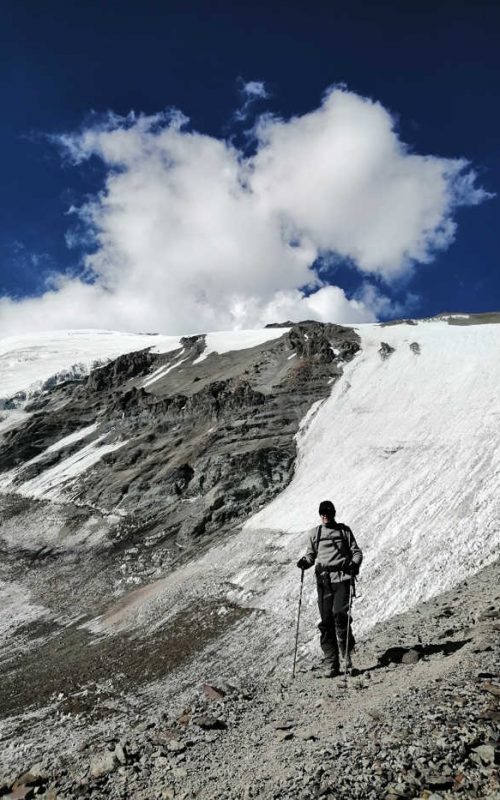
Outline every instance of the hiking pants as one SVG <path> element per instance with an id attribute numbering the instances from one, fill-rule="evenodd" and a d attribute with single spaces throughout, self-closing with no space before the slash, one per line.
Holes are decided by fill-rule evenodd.
<path id="1" fill-rule="evenodd" d="M 352 650 L 355 643 L 350 622 L 348 627 L 349 596 L 350 590 L 350 581 L 346 580 L 338 582 L 332 582 L 329 572 L 320 572 L 316 574 L 318 598 L 318 604 L 321 620 L 318 626 L 320 633 L 320 644 L 326 660 L 337 665 L 339 661 L 339 649 L 342 656 L 345 656 L 346 649 L 347 631 L 349 626 L 349 640 L 348 653 Z"/>

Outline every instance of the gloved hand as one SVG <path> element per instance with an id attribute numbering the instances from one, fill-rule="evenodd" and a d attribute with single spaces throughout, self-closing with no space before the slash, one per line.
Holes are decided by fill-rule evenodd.
<path id="1" fill-rule="evenodd" d="M 297 563 L 297 567 L 302 570 L 306 570 L 307 569 L 311 566 L 308 561 L 305 557 L 301 557 L 298 561 Z"/>
<path id="2" fill-rule="evenodd" d="M 347 563 L 345 567 L 343 568 L 343 572 L 352 576 L 357 576 L 359 573 L 359 565 L 352 561 Z"/>

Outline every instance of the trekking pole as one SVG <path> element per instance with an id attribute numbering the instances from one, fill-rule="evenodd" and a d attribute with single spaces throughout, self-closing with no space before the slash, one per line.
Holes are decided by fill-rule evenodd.
<path id="1" fill-rule="evenodd" d="M 302 569 L 301 574 L 300 591 L 298 608 L 297 621 L 296 633 L 295 642 L 294 659 L 293 664 L 292 679 L 294 679 L 295 675 L 296 660 L 297 656 L 298 640 L 299 630 L 300 616 L 302 596 L 303 585 L 304 577 L 304 569 Z"/>
<path id="2" fill-rule="evenodd" d="M 349 650 L 350 623 L 351 619 L 352 598 L 353 594 L 353 588 L 354 578 L 351 578 L 350 582 L 349 599 L 348 615 L 347 628 L 347 635 L 345 649 L 345 666 L 344 681 L 346 687 L 347 685 L 347 674 L 348 670 Z"/>

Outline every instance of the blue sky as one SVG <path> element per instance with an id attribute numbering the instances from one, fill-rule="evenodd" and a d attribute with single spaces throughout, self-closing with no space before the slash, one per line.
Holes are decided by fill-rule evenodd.
<path id="1" fill-rule="evenodd" d="M 426 316 L 445 311 L 490 311 L 500 307 L 498 196 L 499 174 L 499 5 L 493 2 L 412 3 L 260 2 L 89 2 L 84 3 L 3 1 L 0 12 L 1 96 L 3 111 L 1 129 L 0 332 L 35 327 L 88 326 L 191 330 L 263 323 L 273 314 L 336 315 L 340 321 L 408 315 Z M 431 206 L 418 211 L 420 228 L 395 252 L 386 252 L 381 244 L 399 236 L 403 224 L 391 205 L 368 238 L 369 208 L 380 213 L 389 174 L 415 168 L 414 182 L 421 203 L 425 188 L 424 164 L 383 161 L 396 140 L 407 154 L 435 157 L 441 180 L 453 158 L 468 160 L 461 173 L 476 180 L 465 201 L 459 203 L 455 186 L 453 208 L 442 215 L 457 228 L 439 248 L 435 234 L 419 257 L 439 191 L 437 182 Z M 334 150 L 339 123 L 354 115 L 371 143 L 376 112 L 367 97 L 396 125 L 394 141 L 388 131 L 374 162 L 382 185 L 364 176 L 352 204 L 346 206 L 347 193 L 333 197 L 331 213 L 340 229 L 332 236 L 322 211 L 332 195 L 321 166 Z M 173 107 L 189 118 L 178 137 L 164 145 L 190 168 L 188 183 L 180 185 L 187 171 L 152 176 L 150 146 L 157 147 L 156 132 L 179 122 L 158 114 Z M 223 223 L 228 194 L 211 204 L 218 173 L 242 164 L 251 189 L 258 201 L 246 214 L 248 196 L 239 197 L 237 210 L 227 205 L 227 234 Z M 110 152 L 111 137 L 119 131 L 130 141 L 142 137 L 132 161 Z M 307 138 L 308 119 L 319 137 L 322 125 L 331 125 L 331 140 L 320 144 Z M 324 98 L 329 86 L 345 86 L 328 117 Z M 261 113 L 279 116 L 282 124 L 267 122 L 259 134 L 249 132 Z M 164 198 L 163 185 L 171 179 L 187 204 Z M 189 240 L 175 241 L 175 219 L 189 220 Z M 276 224 L 288 239 L 282 254 L 276 241 Z M 303 176 L 286 187 L 283 177 L 297 168 Z M 110 218 L 109 206 L 123 204 L 127 215 Z M 131 238 L 135 230 L 148 239 L 146 248 Z M 141 203 L 131 201 L 134 185 L 140 185 Z M 156 225 L 144 232 L 143 211 Z M 282 194 L 301 194 L 300 207 Z M 304 300 L 331 285 L 310 305 Z M 337 172 L 328 178 L 335 192 Z M 213 162 L 210 174 L 204 172 L 206 160 Z M 353 176 L 360 158 L 354 153 Z M 198 134 L 196 148 L 188 136 Z M 240 224 L 243 237 L 233 238 Z M 140 294 L 150 281 L 151 291 Z"/>

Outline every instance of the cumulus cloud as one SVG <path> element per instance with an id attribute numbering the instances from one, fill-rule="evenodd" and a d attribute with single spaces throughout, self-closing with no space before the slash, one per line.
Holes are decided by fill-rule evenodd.
<path id="1" fill-rule="evenodd" d="M 328 92 L 317 110 L 286 120 L 263 114 L 255 126 L 255 152 L 249 157 L 230 142 L 188 129 L 188 121 L 180 112 L 121 117 L 112 115 L 80 132 L 57 138 L 67 157 L 76 165 L 98 157 L 108 170 L 102 191 L 76 210 L 86 243 L 91 235 L 94 247 L 85 259 L 85 278 L 63 276 L 41 297 L 15 301 L 8 298 L 0 299 L 0 332 L 61 327 L 97 327 L 177 333 L 258 326 L 283 319 L 313 318 L 341 322 L 369 321 L 391 310 L 390 285 L 422 263 L 428 262 L 453 241 L 456 227 L 453 216 L 457 206 L 480 203 L 488 195 L 475 185 L 475 176 L 466 161 L 413 154 L 399 139 L 391 115 L 379 104 L 338 87 Z M 360 276 L 356 295 L 348 297 L 341 287 L 330 285 L 320 265 L 332 258 L 347 259 Z M 246 84 L 249 97 L 266 91 L 262 83 Z M 374 278 L 387 286 L 383 293 L 375 288 Z"/>

